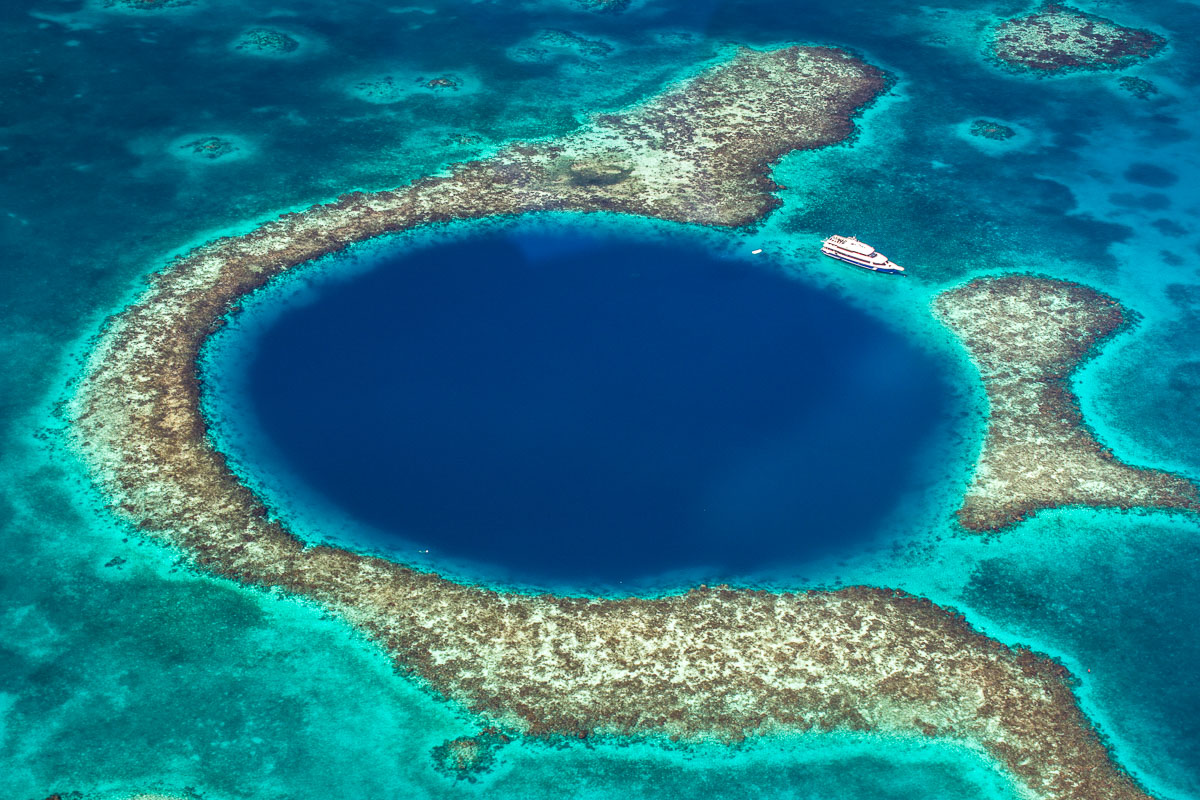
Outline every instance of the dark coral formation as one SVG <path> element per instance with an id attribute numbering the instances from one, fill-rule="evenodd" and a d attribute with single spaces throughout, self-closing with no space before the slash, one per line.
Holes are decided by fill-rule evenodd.
<path id="1" fill-rule="evenodd" d="M 299 42 L 294 38 L 283 32 L 269 28 L 256 28 L 245 31 L 234 45 L 235 49 L 258 55 L 264 55 L 279 56 L 291 54 L 299 48 Z"/>
<path id="2" fill-rule="evenodd" d="M 380 78 L 357 83 L 353 88 L 354 94 L 361 99 L 376 103 L 384 104 L 398 102 L 408 93 L 408 87 L 391 76 L 385 76 Z"/>
<path id="3" fill-rule="evenodd" d="M 1048 3 L 1034 13 L 1010 19 L 998 26 L 990 43 L 991 54 L 1006 66 L 1045 74 L 1076 70 L 1093 70 L 1121 68 L 1156 54 L 1166 45 L 1166 39 L 1150 31 L 1123 27 L 1112 21 L 1056 3 Z"/>
<path id="4" fill-rule="evenodd" d="M 217 136 L 207 136 L 180 145 L 179 149 L 184 151 L 189 155 L 205 159 L 213 160 L 221 158 L 235 152 L 239 149 L 235 143 Z"/>
<path id="5" fill-rule="evenodd" d="M 512 740 L 496 728 L 486 728 L 474 737 L 462 737 L 446 741 L 433 749 L 432 755 L 436 769 L 457 779 L 473 782 L 477 780 L 478 776 L 487 772 L 494 766 L 499 748 Z"/>
<path id="6" fill-rule="evenodd" d="M 467 147 L 484 143 L 487 139 L 483 136 L 479 134 L 464 132 L 453 133 L 441 142 L 446 146 Z"/>
<path id="7" fill-rule="evenodd" d="M 1004 141 L 1010 139 L 1017 134 L 1012 128 L 997 122 L 985 120 L 976 120 L 971 124 L 970 131 L 971 135 L 996 141 Z"/>
<path id="8" fill-rule="evenodd" d="M 581 58 L 603 58 L 612 52 L 613 46 L 599 39 L 590 39 L 570 31 L 559 29 L 543 29 L 510 51 L 510 56 L 518 61 L 537 62 L 543 63 L 564 55 L 572 55 Z"/>
<path id="9" fill-rule="evenodd" d="M 1039 510 L 1072 505 L 1200 510 L 1200 493 L 1190 481 L 1162 471 L 1134 468 L 1119 461 L 1084 426 L 1078 403 L 1069 383 L 1072 373 L 1104 342 L 1127 323 L 1129 316 L 1114 299 L 1077 284 L 1029 276 L 1012 276 L 998 279 L 980 279 L 938 296 L 934 306 L 941 319 L 961 338 L 982 374 L 990 404 L 988 431 L 971 487 L 958 514 L 963 527 L 974 530 L 995 530 L 1014 523 Z"/>
<path id="10" fill-rule="evenodd" d="M 534 40 L 538 45 L 546 48 L 564 50 L 574 52 L 581 56 L 594 58 L 608 56 L 612 51 L 612 46 L 601 40 L 586 38 L 570 31 L 558 29 L 546 29 L 535 35 Z"/>
<path id="11" fill-rule="evenodd" d="M 628 8 L 632 0 L 574 0 L 578 5 L 589 10 L 606 13 L 614 13 L 622 11 Z"/>
<path id="12" fill-rule="evenodd" d="M 442 74 L 431 76 L 418 76 L 400 79 L 390 75 L 358 82 L 351 87 L 351 93 L 360 99 L 379 104 L 388 104 L 400 102 L 418 93 L 423 94 L 448 95 L 464 91 L 467 81 L 459 75 Z"/>
<path id="13" fill-rule="evenodd" d="M 102 7 L 109 9 L 140 11 L 154 11 L 191 5 L 194 0 L 102 0 Z"/>
<path id="14" fill-rule="evenodd" d="M 162 271 L 137 303 L 112 319 L 91 358 L 70 409 L 75 441 L 119 512 L 148 535 L 172 544 L 199 569 L 252 585 L 306 597 L 340 614 L 391 654 L 398 669 L 507 730 L 542 736 L 643 735 L 729 740 L 773 732 L 841 729 L 936 736 L 982 748 L 1010 770 L 1030 796 L 1078 800 L 1144 798 L 1139 788 L 1115 764 L 1076 704 L 1067 672 L 1045 656 L 1000 644 L 972 629 L 960 615 L 903 592 L 872 588 L 782 593 L 700 587 L 683 595 L 615 600 L 513 594 L 457 584 L 388 560 L 328 546 L 306 548 L 273 518 L 209 443 L 200 407 L 195 365 L 202 343 L 244 296 L 279 273 L 368 238 L 433 222 L 544 210 L 614 210 L 666 219 L 729 226 L 754 222 L 777 204 L 766 170 L 785 152 L 837 142 L 852 131 L 851 115 L 885 86 L 882 73 L 842 53 L 818 48 L 789 48 L 765 52 L 743 49 L 732 60 L 620 114 L 602 115 L 576 134 L 545 143 L 514 145 L 494 157 L 394 191 L 354 193 L 197 249 Z M 484 757 L 477 743 L 455 740 L 439 753 L 444 764 L 469 766 Z"/>
<path id="15" fill-rule="evenodd" d="M 572 182 L 581 186 L 593 185 L 604 186 L 615 184 L 628 178 L 633 173 L 633 164 L 627 161 L 618 153 L 573 160 L 566 164 L 566 170 Z"/>
<path id="16" fill-rule="evenodd" d="M 1144 79 L 1131 76 L 1122 76 L 1118 82 L 1119 86 L 1125 91 L 1139 99 L 1147 99 L 1151 96 L 1159 93 L 1158 87 L 1150 81 Z"/>

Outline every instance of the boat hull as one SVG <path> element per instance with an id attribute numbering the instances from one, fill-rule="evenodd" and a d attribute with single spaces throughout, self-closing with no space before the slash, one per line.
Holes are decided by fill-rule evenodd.
<path id="1" fill-rule="evenodd" d="M 882 266 L 878 266 L 856 260 L 853 258 L 837 252 L 832 252 L 828 249 L 822 248 L 822 253 L 830 257 L 849 264 L 871 271 L 892 274 L 904 274 L 903 268 L 895 265 L 890 262 Z"/>

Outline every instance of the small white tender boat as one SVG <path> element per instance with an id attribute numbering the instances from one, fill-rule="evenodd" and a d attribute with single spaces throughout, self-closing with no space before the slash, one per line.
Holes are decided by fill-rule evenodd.
<path id="1" fill-rule="evenodd" d="M 859 240 L 853 236 L 848 237 L 833 235 L 823 241 L 821 251 L 828 256 L 872 271 L 896 274 L 904 274 L 904 268 L 894 263 L 878 252 L 871 246 Z"/>

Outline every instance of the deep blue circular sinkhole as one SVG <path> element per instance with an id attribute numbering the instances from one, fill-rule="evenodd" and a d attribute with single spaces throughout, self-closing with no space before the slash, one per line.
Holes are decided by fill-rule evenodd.
<path id="1" fill-rule="evenodd" d="M 322 286 L 313 303 L 284 310 L 249 346 L 239 451 L 253 453 L 256 440 L 269 442 L 304 487 L 374 532 L 364 546 L 429 547 L 434 557 L 470 562 L 504 577 L 545 584 L 633 582 L 680 570 L 700 569 L 708 577 L 745 575 L 856 548 L 869 539 L 903 494 L 926 477 L 913 475 L 916 452 L 945 421 L 949 394 L 940 365 L 868 314 L 768 267 L 713 255 L 696 242 L 650 243 L 640 239 L 548 235 L 544 232 L 495 233 L 395 255 L 350 281 Z"/>

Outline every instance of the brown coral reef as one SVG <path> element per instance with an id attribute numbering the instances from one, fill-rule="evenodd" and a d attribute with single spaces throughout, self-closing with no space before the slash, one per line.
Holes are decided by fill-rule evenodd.
<path id="1" fill-rule="evenodd" d="M 980 279 L 937 297 L 934 310 L 963 341 L 983 376 L 990 404 L 990 418 L 983 451 L 959 515 L 960 523 L 972 530 L 994 530 L 1013 523 L 1038 510 L 1068 505 L 1200 509 L 1200 496 L 1195 485 L 1177 475 L 1124 465 L 1086 429 L 1068 378 L 1098 346 L 1126 323 L 1127 313 L 1110 297 L 1073 283 L 1028 276 L 1011 276 L 997 279 Z"/>
<path id="2" fill-rule="evenodd" d="M 1110 20 L 1055 3 L 1047 3 L 1034 13 L 1006 20 L 995 30 L 990 46 L 992 55 L 1007 67 L 1044 73 L 1121 68 L 1154 55 L 1165 46 L 1167 40 L 1149 31 L 1123 27 Z"/>
<path id="3" fill-rule="evenodd" d="M 203 341 L 245 294 L 281 272 L 364 239 L 432 222 L 545 209 L 620 211 L 674 220 L 737 226 L 757 219 L 775 204 L 766 168 L 784 152 L 836 142 L 852 131 L 851 115 L 885 86 L 882 73 L 838 51 L 795 47 L 765 52 L 743 49 L 735 57 L 624 113 L 599 116 L 578 133 L 550 142 L 513 146 L 494 157 L 394 191 L 351 195 L 202 247 L 162 271 L 135 304 L 112 319 L 94 351 L 70 409 L 76 443 L 119 512 L 150 536 L 171 543 L 199 568 L 252 585 L 306 597 L 339 613 L 391 653 L 398 669 L 509 731 L 554 736 L 643 735 L 731 740 L 765 732 L 847 729 L 940 737 L 986 751 L 1005 766 L 1031 796 L 1047 798 L 1142 798 L 1146 796 L 1116 765 L 1074 701 L 1069 674 L 1046 657 L 998 643 L 973 630 L 961 616 L 905 593 L 862 587 L 791 594 L 701 587 L 680 596 L 613 600 L 521 595 L 462 585 L 390 561 L 326 546 L 306 548 L 266 511 L 209 443 L 198 403 L 196 360 Z M 438 754 L 469 767 L 477 750 L 463 741 Z"/>
<path id="4" fill-rule="evenodd" d="M 447 741 L 433 748 L 432 755 L 435 768 L 441 772 L 460 780 L 476 781 L 478 775 L 488 772 L 495 764 L 497 750 L 510 741 L 509 737 L 497 728 L 490 727 L 471 737 L 461 737 Z"/>

